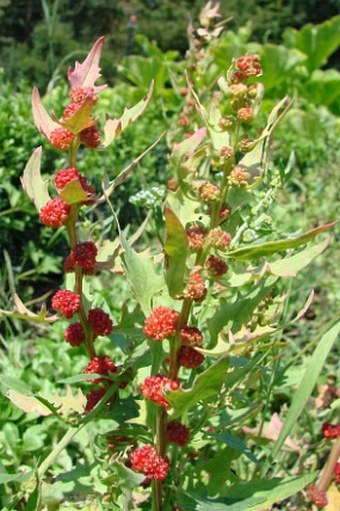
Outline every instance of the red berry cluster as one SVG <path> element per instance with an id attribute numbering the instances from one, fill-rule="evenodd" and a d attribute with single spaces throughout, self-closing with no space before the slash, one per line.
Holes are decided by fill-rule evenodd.
<path id="1" fill-rule="evenodd" d="M 106 312 L 99 308 L 94 308 L 89 311 L 88 318 L 88 323 L 92 326 L 93 332 L 95 336 L 101 336 L 108 335 L 112 332 L 113 326 L 112 321 L 109 316 Z"/>
<path id="2" fill-rule="evenodd" d="M 183 297 L 188 300 L 200 302 L 204 300 L 207 292 L 207 288 L 206 288 L 202 277 L 199 272 L 195 271 L 189 276 L 189 281 L 185 287 L 183 293 Z"/>
<path id="3" fill-rule="evenodd" d="M 68 130 L 62 127 L 57 127 L 59 128 L 54 129 L 51 134 L 49 140 L 51 144 L 52 145 L 56 148 L 61 150 L 62 151 L 69 149 L 71 145 L 75 138 L 75 134 L 74 134 Z"/>
<path id="4" fill-rule="evenodd" d="M 49 227 L 56 228 L 60 227 L 66 223 L 68 219 L 70 211 L 70 207 L 65 201 L 60 198 L 56 198 L 48 201 L 40 210 L 39 215 L 41 222 L 45 225 Z"/>
<path id="5" fill-rule="evenodd" d="M 179 382 L 176 380 L 172 380 L 164 375 L 158 374 L 146 378 L 141 386 L 141 391 L 146 399 L 156 402 L 160 406 L 167 408 L 171 405 L 170 404 L 165 397 L 165 390 L 171 390 L 173 391 L 179 389 Z"/>
<path id="6" fill-rule="evenodd" d="M 242 56 L 237 59 L 236 64 L 237 69 L 243 73 L 244 77 L 253 77 L 262 75 L 262 70 L 260 62 L 260 57 L 256 54 L 252 55 L 248 55 Z"/>
<path id="7" fill-rule="evenodd" d="M 202 364 L 205 358 L 203 355 L 190 346 L 182 345 L 179 350 L 178 357 L 178 364 L 189 369 L 193 369 L 196 368 Z"/>
<path id="8" fill-rule="evenodd" d="M 95 373 L 100 374 L 106 376 L 117 371 L 117 369 L 115 365 L 112 361 L 108 356 L 95 356 L 88 364 L 84 370 L 84 374 Z M 98 378 L 98 379 L 91 380 L 95 383 L 99 383 L 106 380 L 103 378 Z"/>
<path id="9" fill-rule="evenodd" d="M 132 469 L 143 473 L 148 479 L 163 480 L 166 478 L 169 468 L 169 464 L 167 460 L 158 455 L 156 449 L 152 445 L 148 444 L 131 452 L 130 456 L 131 464 Z"/>
<path id="10" fill-rule="evenodd" d="M 185 447 L 188 442 L 190 435 L 189 430 L 186 426 L 179 422 L 174 420 L 167 424 L 166 437 L 167 441 L 175 444 L 181 447 Z"/>
<path id="11" fill-rule="evenodd" d="M 95 389 L 90 391 L 86 396 L 87 402 L 85 406 L 85 410 L 87 414 L 88 413 L 92 411 L 94 407 L 95 407 L 105 394 L 107 390 L 103 387 L 99 387 Z"/>
<path id="12" fill-rule="evenodd" d="M 83 144 L 88 148 L 94 149 L 98 147 L 100 144 L 100 134 L 99 130 L 97 126 L 91 126 L 81 131 L 80 135 L 80 139 Z"/>
<path id="13" fill-rule="evenodd" d="M 166 338 L 173 336 L 176 332 L 177 327 L 180 316 L 180 314 L 176 311 L 167 307 L 159 306 L 153 310 L 152 314 L 146 319 L 143 331 L 146 337 L 152 340 L 160 342 Z"/>
<path id="14" fill-rule="evenodd" d="M 70 320 L 75 313 L 79 312 L 80 308 L 80 295 L 74 293 L 68 290 L 58 290 L 54 295 L 52 299 L 52 307 L 63 315 Z"/>
<path id="15" fill-rule="evenodd" d="M 66 342 L 68 342 L 71 346 L 75 347 L 79 346 L 83 343 L 84 339 L 84 331 L 82 326 L 80 322 L 74 322 L 76 323 L 71 323 L 66 330 L 64 334 L 64 338 Z"/>
<path id="16" fill-rule="evenodd" d="M 212 247 L 220 249 L 226 249 L 229 245 L 231 241 L 231 235 L 228 233 L 222 230 L 222 229 L 218 227 L 211 230 L 208 235 L 208 241 L 211 245 Z"/>
<path id="17" fill-rule="evenodd" d="M 193 346 L 197 346 L 201 344 L 203 340 L 203 336 L 201 332 L 198 328 L 186 325 L 182 327 L 181 328 L 179 332 L 179 337 L 182 343 L 186 345 Z"/>
<path id="18" fill-rule="evenodd" d="M 322 433 L 325 438 L 332 439 L 340 437 L 340 425 L 333 425 L 329 423 L 324 423 L 322 426 Z"/>
<path id="19" fill-rule="evenodd" d="M 206 262 L 206 267 L 208 270 L 209 275 L 212 277 L 218 277 L 224 275 L 228 270 L 228 265 L 220 258 L 213 255 L 210 255 Z"/>
<path id="20" fill-rule="evenodd" d="M 320 491 L 316 486 L 310 486 L 307 490 L 307 495 L 310 501 L 316 505 L 319 509 L 321 509 L 327 506 L 328 502 L 327 496 L 325 492 L 324 491 Z"/>
<path id="21" fill-rule="evenodd" d="M 59 170 L 54 178 L 54 182 L 57 192 L 60 193 L 66 186 L 68 184 L 73 181 L 78 180 L 80 185 L 87 194 L 88 198 L 87 199 L 86 204 L 92 203 L 95 199 L 95 191 L 93 187 L 88 182 L 85 176 L 83 176 L 75 167 L 68 168 Z"/>
<path id="22" fill-rule="evenodd" d="M 198 225 L 196 225 L 189 227 L 186 231 L 186 232 L 188 244 L 191 249 L 196 251 L 200 250 L 203 246 L 205 238 L 207 231 L 202 227 Z"/>

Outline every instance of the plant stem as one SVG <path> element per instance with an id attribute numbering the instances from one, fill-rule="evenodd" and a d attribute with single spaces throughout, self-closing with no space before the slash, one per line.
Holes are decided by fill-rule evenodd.
<path id="1" fill-rule="evenodd" d="M 316 489 L 321 492 L 326 492 L 329 486 L 334 475 L 334 470 L 338 460 L 340 456 L 340 438 L 337 438 L 332 448 L 330 453 L 326 464 L 320 480 L 316 485 Z"/>
<path id="2" fill-rule="evenodd" d="M 151 485 L 152 483 L 152 511 L 162 511 L 162 500 L 161 485 L 161 481 L 160 481 L 153 479 Z"/>

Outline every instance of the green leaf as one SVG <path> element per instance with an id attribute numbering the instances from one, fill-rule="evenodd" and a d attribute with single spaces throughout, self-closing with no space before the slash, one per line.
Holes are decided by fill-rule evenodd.
<path id="1" fill-rule="evenodd" d="M 59 122 L 60 125 L 71 132 L 76 135 L 82 131 L 94 125 L 98 121 L 91 115 L 94 107 L 94 101 L 92 97 L 87 97 L 80 108 L 71 116 L 65 120 Z"/>
<path id="2" fill-rule="evenodd" d="M 199 129 L 190 136 L 183 141 L 179 143 L 174 143 L 172 152 L 170 158 L 170 160 L 173 164 L 175 168 L 180 164 L 183 159 L 186 159 L 193 155 L 201 143 L 204 138 L 206 134 L 206 128 L 204 127 Z"/>
<path id="3" fill-rule="evenodd" d="M 263 69 L 263 77 L 260 78 L 264 85 L 266 93 L 270 89 L 279 85 L 286 80 L 289 75 L 295 67 L 306 61 L 307 57 L 304 53 L 294 48 L 290 49 L 280 45 L 267 44 L 260 47 L 261 62 Z"/>
<path id="4" fill-rule="evenodd" d="M 340 41 L 340 16 L 336 16 L 318 25 L 307 24 L 298 31 L 289 27 L 284 33 L 283 37 L 286 44 L 289 48 L 296 48 L 307 55 L 307 60 L 305 64 L 310 73 L 315 70 L 326 64 L 329 56 L 339 47 Z"/>
<path id="5" fill-rule="evenodd" d="M 7 311 L 0 309 L 0 313 L 5 316 L 18 318 L 32 322 L 37 323 L 52 323 L 58 319 L 58 315 L 47 316 L 48 312 L 45 305 L 42 306 L 39 314 L 35 314 L 28 310 L 21 300 L 18 295 L 14 294 L 13 296 L 14 304 L 14 311 Z"/>
<path id="6" fill-rule="evenodd" d="M 196 377 L 191 388 L 184 390 L 181 389 L 176 391 L 167 392 L 166 396 L 173 408 L 173 417 L 178 417 L 198 402 L 206 399 L 214 395 L 217 395 L 225 380 L 229 365 L 229 357 L 223 357 L 213 364 L 207 369 Z"/>
<path id="7" fill-rule="evenodd" d="M 164 246 L 164 252 L 166 256 L 165 264 L 166 270 L 165 278 L 168 288 L 170 296 L 175 298 L 182 293 L 185 282 L 186 270 L 186 260 L 188 253 L 188 245 L 186 232 L 176 214 L 167 206 L 164 211 L 166 228 L 166 238 Z"/>
<path id="8" fill-rule="evenodd" d="M 246 456 L 257 465 L 260 465 L 260 463 L 256 457 L 252 452 L 249 447 L 248 447 L 237 437 L 233 435 L 230 431 L 225 431 L 227 432 L 217 434 L 209 433 L 209 437 L 210 436 L 219 442 L 223 443 L 227 445 L 231 448 L 236 450 L 240 452 Z"/>
<path id="9" fill-rule="evenodd" d="M 296 276 L 299 271 L 304 268 L 311 263 L 312 260 L 323 252 L 329 244 L 331 238 L 330 237 L 317 244 L 313 245 L 290 257 L 276 261 L 272 263 L 267 263 L 264 268 L 269 272 L 280 277 L 291 277 Z"/>
<path id="10" fill-rule="evenodd" d="M 104 138 L 103 147 L 106 147 L 111 144 L 116 137 L 132 123 L 144 112 L 150 101 L 153 93 L 154 86 L 154 82 L 152 81 L 147 95 L 134 106 L 129 109 L 125 108 L 122 116 L 118 119 L 107 119 L 104 128 Z"/>
<path id="11" fill-rule="evenodd" d="M 34 472 L 33 471 L 29 471 L 29 472 L 21 474 L 0 473 L 0 484 L 6 484 L 10 482 L 17 482 L 21 483 L 26 481 L 30 479 L 30 478 L 34 476 Z"/>
<path id="12" fill-rule="evenodd" d="M 244 324 L 248 322 L 252 316 L 254 310 L 265 297 L 277 279 L 273 277 L 269 277 L 252 289 L 242 298 L 240 297 L 233 303 L 221 301 L 219 306 L 213 316 L 207 320 L 212 345 L 215 346 L 218 336 L 222 329 L 226 326 L 234 333 L 238 332 Z"/>
<path id="13" fill-rule="evenodd" d="M 300 384 L 296 392 L 294 393 L 291 405 L 288 411 L 283 427 L 271 453 L 271 457 L 274 459 L 284 443 L 285 440 L 296 424 L 316 384 L 324 364 L 331 349 L 334 343 L 337 339 L 340 331 L 340 320 L 325 332 L 309 360 L 305 372 L 302 377 Z"/>
<path id="14" fill-rule="evenodd" d="M 88 194 L 83 188 L 79 180 L 80 179 L 74 179 L 66 184 L 66 186 L 61 190 L 59 194 L 62 199 L 67 203 L 71 205 L 77 203 L 86 201 L 88 198 Z"/>
<path id="15" fill-rule="evenodd" d="M 314 104 L 327 106 L 331 111 L 337 115 L 340 115 L 340 73 L 334 69 L 328 69 L 326 70 L 315 70 L 312 74 L 308 82 L 304 83 L 302 89 L 303 95 L 310 99 Z"/>
<path id="16" fill-rule="evenodd" d="M 47 436 L 47 432 L 43 430 L 43 425 L 39 424 L 30 427 L 26 429 L 23 435 L 22 444 L 23 448 L 25 452 L 36 452 L 40 450 L 44 445 L 45 440 Z"/>
<path id="17" fill-rule="evenodd" d="M 44 181 L 41 177 L 40 171 L 41 163 L 41 158 L 42 150 L 41 146 L 35 149 L 27 163 L 21 178 L 22 187 L 33 202 L 38 211 L 51 199 L 48 192 L 48 181 Z"/>
<path id="18" fill-rule="evenodd" d="M 49 139 L 52 132 L 59 127 L 58 123 L 52 120 L 42 103 L 40 97 L 38 89 L 35 86 L 32 91 L 32 111 L 33 115 L 34 123 L 37 128 L 43 135 Z"/>
<path id="19" fill-rule="evenodd" d="M 151 302 L 155 294 L 159 293 L 166 287 L 163 275 L 158 275 L 155 271 L 155 266 L 151 256 L 145 253 L 138 253 L 130 247 L 123 235 L 121 233 L 121 240 L 124 250 L 122 257 L 123 262 L 126 272 L 127 279 L 131 289 L 137 301 L 140 305 L 143 312 L 147 317 L 151 312 Z"/>
<path id="20" fill-rule="evenodd" d="M 227 498 L 215 500 L 205 499 L 189 493 L 188 495 L 195 500 L 197 503 L 196 511 L 262 511 L 269 508 L 270 509 L 273 504 L 278 503 L 298 493 L 315 479 L 316 473 L 296 477 L 284 478 L 276 478 L 261 480 L 254 480 L 250 482 L 236 484 L 227 489 Z"/>
<path id="21" fill-rule="evenodd" d="M 281 240 L 267 242 L 262 244 L 247 246 L 228 252 L 227 256 L 234 259 L 245 260 L 249 260 L 253 258 L 268 255 L 294 248 L 306 243 L 316 237 L 320 233 L 329 229 L 335 225 L 335 221 L 331 223 L 317 227 L 298 236 Z"/>

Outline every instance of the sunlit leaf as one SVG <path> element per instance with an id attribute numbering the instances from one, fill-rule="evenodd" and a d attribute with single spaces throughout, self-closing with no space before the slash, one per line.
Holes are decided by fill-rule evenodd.
<path id="1" fill-rule="evenodd" d="M 112 119 L 108 118 L 104 126 L 104 136 L 103 147 L 106 147 L 111 144 L 116 137 L 131 124 L 141 115 L 142 115 L 149 103 L 153 94 L 154 82 L 151 82 L 149 90 L 146 96 L 141 99 L 138 103 L 129 109 L 125 108 L 122 116 L 118 119 Z"/>
<path id="2" fill-rule="evenodd" d="M 90 97 L 87 97 L 81 106 L 73 115 L 69 117 L 65 120 L 60 121 L 59 124 L 69 131 L 75 134 L 75 135 L 88 128 L 96 124 L 97 120 L 92 115 L 93 108 L 94 104 L 94 100 Z"/>
<path id="3" fill-rule="evenodd" d="M 196 377 L 191 388 L 184 390 L 180 389 L 176 391 L 167 392 L 166 396 L 168 400 L 173 408 L 172 416 L 177 417 L 181 415 L 198 402 L 218 394 L 219 391 L 225 380 L 228 369 L 230 364 L 228 356 L 220 359 L 203 372 Z"/>
<path id="4" fill-rule="evenodd" d="M 73 180 L 68 182 L 65 187 L 61 190 L 59 194 L 62 199 L 67 203 L 71 205 L 77 203 L 86 201 L 88 198 L 88 194 L 83 188 L 78 178 Z"/>
<path id="5" fill-rule="evenodd" d="M 328 230 L 334 226 L 335 222 L 317 227 L 298 236 L 281 240 L 266 242 L 262 244 L 248 246 L 233 250 L 228 253 L 228 257 L 243 260 L 248 260 L 254 258 L 272 254 L 294 248 L 306 243 L 316 237 L 320 233 Z"/>
<path id="6" fill-rule="evenodd" d="M 164 213 L 165 214 L 166 232 L 166 238 L 164 246 L 164 252 L 166 256 L 165 262 L 166 270 L 165 277 L 170 296 L 175 297 L 179 295 L 183 290 L 186 273 L 186 260 L 188 252 L 188 245 L 186 232 L 175 213 L 167 206 Z"/>
<path id="7" fill-rule="evenodd" d="M 38 89 L 35 86 L 32 91 L 32 110 L 34 122 L 37 128 L 43 135 L 49 139 L 51 134 L 55 129 L 59 127 L 58 123 L 52 120 L 41 101 L 40 96 Z"/>
<path id="8" fill-rule="evenodd" d="M 96 41 L 85 59 L 82 63 L 76 62 L 74 69 L 70 68 L 68 70 L 68 79 L 72 89 L 78 88 L 93 87 L 97 91 L 102 90 L 106 86 L 94 86 L 95 82 L 101 75 L 99 65 L 101 55 L 105 38 L 102 36 Z"/>
<path id="9" fill-rule="evenodd" d="M 48 181 L 43 180 L 40 173 L 42 148 L 41 146 L 34 151 L 26 165 L 21 180 L 22 186 L 25 191 L 29 197 L 33 202 L 38 211 L 51 199 L 48 192 Z"/>
<path id="10" fill-rule="evenodd" d="M 13 311 L 6 311 L 0 309 L 0 313 L 5 316 L 17 318 L 25 320 L 36 323 L 50 323 L 55 321 L 58 319 L 58 315 L 49 316 L 46 307 L 44 306 L 41 307 L 39 314 L 35 314 L 28 310 L 21 300 L 18 295 L 14 294 L 13 297 L 14 303 L 14 307 Z"/>

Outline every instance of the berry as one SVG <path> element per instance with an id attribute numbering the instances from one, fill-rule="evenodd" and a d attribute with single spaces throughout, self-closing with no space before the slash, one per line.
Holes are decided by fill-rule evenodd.
<path id="1" fill-rule="evenodd" d="M 204 202 L 213 202 L 219 199 L 221 194 L 220 190 L 218 186 L 210 182 L 206 181 L 199 181 L 195 183 L 194 182 L 194 186 L 197 194 Z"/>
<path id="2" fill-rule="evenodd" d="M 337 462 L 334 470 L 336 481 L 337 484 L 340 484 L 340 462 L 338 462 L 338 464 Z"/>
<path id="3" fill-rule="evenodd" d="M 229 245 L 231 241 L 231 235 L 220 228 L 214 228 L 209 232 L 208 236 L 208 240 L 211 245 L 216 248 L 223 249 L 227 248 Z"/>
<path id="4" fill-rule="evenodd" d="M 74 347 L 79 346 L 83 343 L 84 339 L 84 331 L 82 326 L 80 322 L 76 322 L 69 325 L 64 334 L 64 337 L 65 341 L 69 343 L 70 345 Z"/>
<path id="5" fill-rule="evenodd" d="M 197 251 L 201 249 L 204 243 L 205 238 L 206 234 L 207 231 L 202 227 L 198 225 L 194 225 L 194 226 L 189 227 L 186 231 L 187 238 L 189 247 L 193 250 Z"/>
<path id="6" fill-rule="evenodd" d="M 237 115 L 240 120 L 245 123 L 250 123 L 253 119 L 253 112 L 251 108 L 249 107 L 243 107 L 238 110 Z"/>
<path id="7" fill-rule="evenodd" d="M 340 425 L 333 425 L 329 423 L 324 423 L 322 426 L 322 433 L 325 438 L 331 439 L 338 438 L 340 435 Z"/>
<path id="8" fill-rule="evenodd" d="M 39 216 L 42 223 L 48 227 L 57 228 L 65 224 L 68 218 L 70 211 L 70 207 L 65 201 L 60 198 L 56 198 L 50 200 L 40 209 Z"/>
<path id="9" fill-rule="evenodd" d="M 93 410 L 93 409 L 98 403 L 106 393 L 106 389 L 104 387 L 100 387 L 98 388 L 93 390 L 89 392 L 86 396 L 87 402 L 85 408 L 86 413 L 88 413 Z"/>
<path id="10" fill-rule="evenodd" d="M 86 87 L 82 88 L 76 88 L 71 90 L 69 94 L 70 100 L 74 103 L 81 103 L 81 104 L 86 100 L 84 99 L 90 98 L 94 100 L 95 101 L 97 100 L 97 96 L 95 93 L 94 89 L 91 87 Z"/>
<path id="11" fill-rule="evenodd" d="M 92 327 L 95 336 L 101 336 L 108 335 L 112 332 L 113 326 L 112 320 L 111 320 L 109 315 L 100 308 L 94 308 L 89 311 L 88 318 L 88 322 Z"/>
<path id="12" fill-rule="evenodd" d="M 228 270 L 228 266 L 222 259 L 217 257 L 213 255 L 210 255 L 206 262 L 206 266 L 211 277 L 216 277 L 224 275 Z"/>
<path id="13" fill-rule="evenodd" d="M 130 456 L 132 469 L 144 473 L 146 477 L 150 479 L 163 480 L 166 478 L 169 468 L 169 463 L 165 459 L 158 455 L 156 449 L 152 445 L 148 444 L 131 452 Z"/>
<path id="14" fill-rule="evenodd" d="M 203 340 L 203 336 L 201 332 L 198 328 L 185 325 L 180 329 L 179 336 L 182 343 L 186 345 L 193 346 L 201 345 Z"/>
<path id="15" fill-rule="evenodd" d="M 74 115 L 80 108 L 83 105 L 80 103 L 70 103 L 65 109 L 63 113 L 63 117 L 64 119 L 68 119 Z"/>
<path id="16" fill-rule="evenodd" d="M 85 129 L 80 132 L 80 138 L 81 142 L 85 145 L 85 147 L 94 149 L 98 147 L 100 143 L 100 134 L 99 130 L 97 126 L 92 126 Z"/>
<path id="17" fill-rule="evenodd" d="M 72 167 L 68 168 L 59 170 L 54 178 L 54 183 L 56 188 L 58 192 L 62 191 L 68 183 L 77 179 L 79 179 L 79 172 L 75 167 Z"/>
<path id="18" fill-rule="evenodd" d="M 83 372 L 86 374 L 91 373 L 96 373 L 105 376 L 109 375 L 111 373 L 115 373 L 117 370 L 116 366 L 108 356 L 95 356 L 87 365 Z M 97 378 L 99 379 L 89 380 L 95 383 L 105 381 L 105 378 Z"/>
<path id="19" fill-rule="evenodd" d="M 75 265 L 80 267 L 85 270 L 90 272 L 94 271 L 94 267 L 96 262 L 96 257 L 98 252 L 96 247 L 93 242 L 87 241 L 89 242 L 83 242 L 76 245 L 72 251 L 73 259 Z"/>
<path id="20" fill-rule="evenodd" d="M 318 490 L 316 486 L 310 486 L 307 490 L 307 494 L 310 501 L 316 505 L 320 509 L 325 507 L 328 503 L 327 494 L 323 491 Z"/>
<path id="21" fill-rule="evenodd" d="M 247 172 L 244 168 L 240 166 L 236 166 L 232 171 L 229 177 L 229 182 L 231 185 L 239 187 L 247 185 L 250 179 L 250 173 Z"/>
<path id="22" fill-rule="evenodd" d="M 146 319 L 143 331 L 146 337 L 152 340 L 156 341 L 160 341 L 175 334 L 180 315 L 177 311 L 163 306 L 159 306 L 153 310 L 150 316 Z"/>
<path id="23" fill-rule="evenodd" d="M 262 70 L 260 62 L 260 57 L 256 53 L 252 55 L 247 55 L 239 57 L 236 62 L 236 65 L 239 71 L 243 73 L 245 77 L 258 76 L 262 75 Z"/>
<path id="24" fill-rule="evenodd" d="M 64 128 L 60 127 L 53 130 L 50 136 L 50 143 L 55 147 L 63 151 L 67 150 L 69 148 L 75 137 L 75 135 L 71 132 Z"/>
<path id="25" fill-rule="evenodd" d="M 179 386 L 179 382 L 176 380 L 171 380 L 164 375 L 158 374 L 146 378 L 141 386 L 141 391 L 146 398 L 157 403 L 158 405 L 166 408 L 170 406 L 170 403 L 166 399 L 164 395 L 165 390 L 177 390 Z"/>
<path id="26" fill-rule="evenodd" d="M 52 299 L 52 307 L 56 310 L 62 314 L 68 319 L 72 318 L 75 313 L 79 312 L 80 306 L 80 295 L 72 292 L 68 290 L 58 290 L 54 295 Z"/>
<path id="27" fill-rule="evenodd" d="M 189 281 L 184 290 L 183 295 L 184 298 L 190 300 L 199 302 L 203 301 L 206 295 L 207 291 L 202 276 L 197 272 L 193 272 L 189 277 Z"/>
<path id="28" fill-rule="evenodd" d="M 199 367 L 197 366 L 201 365 L 205 358 L 201 353 L 199 353 L 194 349 L 190 346 L 181 346 L 178 355 L 178 362 L 180 365 L 189 369 L 193 369 Z"/>
<path id="29" fill-rule="evenodd" d="M 166 437 L 167 441 L 175 444 L 182 447 L 186 446 L 188 442 L 190 434 L 189 430 L 186 426 L 179 422 L 174 420 L 167 424 Z"/>

